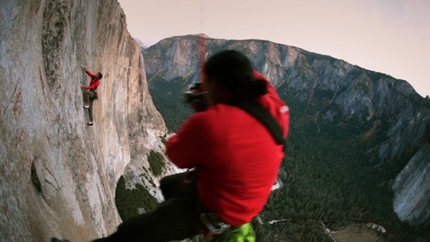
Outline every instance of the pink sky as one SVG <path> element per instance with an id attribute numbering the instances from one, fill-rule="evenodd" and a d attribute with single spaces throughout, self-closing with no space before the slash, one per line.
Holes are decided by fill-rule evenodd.
<path id="1" fill-rule="evenodd" d="M 297 47 L 343 60 L 370 70 L 381 72 L 409 82 L 421 96 L 430 95 L 430 0 L 265 0 L 127 0 L 118 0 L 126 15 L 128 29 L 132 36 L 139 39 L 147 45 L 152 45 L 162 39 L 179 35 L 196 34 L 202 32 L 213 38 L 234 39 L 260 39 Z"/>

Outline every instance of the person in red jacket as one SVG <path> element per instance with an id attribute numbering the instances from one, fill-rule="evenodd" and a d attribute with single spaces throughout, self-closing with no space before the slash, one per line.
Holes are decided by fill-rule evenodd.
<path id="1" fill-rule="evenodd" d="M 201 214 L 209 211 L 224 223 L 234 227 L 241 226 L 248 223 L 261 212 L 270 195 L 271 189 L 276 180 L 279 168 L 284 155 L 283 144 L 276 141 L 273 135 L 263 123 L 244 110 L 232 104 L 234 99 L 246 102 L 256 102 L 265 109 L 280 127 L 282 140 L 285 141 L 288 134 L 289 120 L 289 108 L 280 98 L 271 84 L 259 73 L 254 71 L 249 59 L 238 51 L 228 50 L 217 53 L 209 58 L 204 67 L 204 76 L 209 106 L 192 115 L 180 128 L 177 134 L 170 137 L 166 146 L 166 153 L 171 162 L 181 168 L 195 168 L 194 172 L 182 173 L 163 178 L 160 182 L 160 188 L 165 199 L 156 210 L 130 218 L 122 223 L 114 233 L 105 238 L 94 240 L 94 242 L 135 241 L 143 241 L 160 242 L 185 239 L 200 233 L 202 228 Z"/>
<path id="2" fill-rule="evenodd" d="M 91 73 L 88 69 L 83 66 L 82 65 L 82 69 L 86 72 L 87 75 L 91 77 L 91 81 L 89 85 L 90 86 L 80 85 L 83 90 L 84 108 L 88 110 L 89 114 L 89 121 L 87 124 L 91 126 L 92 124 L 93 126 L 93 101 L 98 98 L 97 97 L 97 88 L 100 84 L 100 79 L 101 79 L 103 75 L 99 72 L 96 74 Z"/>
<path id="3" fill-rule="evenodd" d="M 288 132 L 289 113 L 288 108 L 279 97 L 273 87 L 260 73 L 252 71 L 250 63 L 244 55 L 232 50 L 219 53 L 211 58 L 205 66 L 206 82 L 209 98 L 213 105 L 209 106 L 206 111 L 197 113 L 188 119 L 180 129 L 177 135 L 172 136 L 167 143 L 167 154 L 170 160 L 180 168 L 198 168 L 198 194 L 207 208 L 229 225 L 238 226 L 249 222 L 260 212 L 267 200 L 278 173 L 278 169 L 284 154 L 282 145 L 277 145 L 271 135 L 261 123 L 246 112 L 234 106 L 229 105 L 229 101 L 234 97 L 245 99 L 256 99 L 261 105 L 267 109 L 283 128 L 285 138 Z M 238 69 L 242 66 L 246 66 L 246 70 Z"/>

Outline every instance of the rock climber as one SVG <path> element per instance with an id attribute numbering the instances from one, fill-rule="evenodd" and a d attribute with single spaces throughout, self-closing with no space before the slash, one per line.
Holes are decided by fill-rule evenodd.
<path id="1" fill-rule="evenodd" d="M 99 72 L 96 74 L 91 73 L 86 67 L 82 66 L 81 66 L 87 75 L 91 77 L 91 81 L 89 85 L 90 86 L 81 85 L 82 90 L 83 88 L 84 109 L 87 109 L 89 114 L 89 120 L 87 124 L 87 125 L 92 126 L 93 124 L 93 101 L 97 99 L 98 97 L 97 89 L 100 84 L 100 79 L 104 76 Z"/>

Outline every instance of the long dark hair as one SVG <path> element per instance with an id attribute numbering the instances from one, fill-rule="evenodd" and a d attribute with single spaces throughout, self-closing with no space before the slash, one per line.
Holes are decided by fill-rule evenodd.
<path id="1" fill-rule="evenodd" d="M 204 72 L 207 78 L 207 81 L 214 81 L 220 86 L 237 98 L 244 99 L 254 99 L 267 93 L 267 85 L 266 80 L 255 78 L 254 71 L 251 62 L 245 55 L 235 50 L 227 50 L 216 53 L 207 60 L 204 68 Z"/>

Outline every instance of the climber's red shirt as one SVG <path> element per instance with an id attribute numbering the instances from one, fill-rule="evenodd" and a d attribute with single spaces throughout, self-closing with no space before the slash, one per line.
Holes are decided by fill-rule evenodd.
<path id="1" fill-rule="evenodd" d="M 91 77 L 91 81 L 89 86 L 87 88 L 88 90 L 92 91 L 96 89 L 99 85 L 100 84 L 100 80 L 96 78 L 96 76 L 88 70 L 86 70 L 84 71 L 88 74 L 87 75 Z"/>
<path id="2" fill-rule="evenodd" d="M 267 129 L 261 123 L 244 111 L 236 107 L 222 104 L 217 104 L 202 112 L 196 113 L 185 122 L 176 135 L 172 136 L 168 141 L 166 152 L 170 160 L 180 168 L 186 168 L 199 167 L 198 188 L 199 194 L 206 207 L 213 212 L 225 222 L 233 226 L 238 226 L 251 221 L 261 211 L 269 196 L 277 176 L 279 167 L 284 154 L 282 145 L 277 145 L 274 139 Z M 284 137 L 287 137 L 289 122 L 289 109 L 280 98 L 271 84 L 267 81 L 269 93 L 257 99 L 276 119 L 284 130 Z M 255 73 L 261 78 L 261 74 Z"/>

